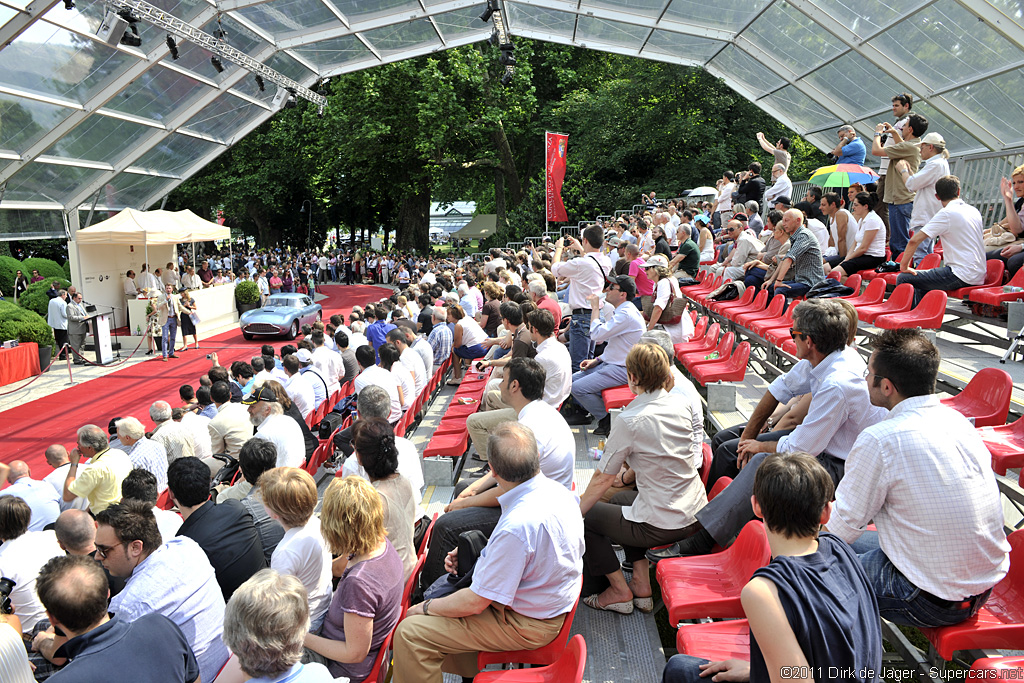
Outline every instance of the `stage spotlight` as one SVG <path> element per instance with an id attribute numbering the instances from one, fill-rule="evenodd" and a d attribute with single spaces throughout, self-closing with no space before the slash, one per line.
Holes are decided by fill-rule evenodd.
<path id="1" fill-rule="evenodd" d="M 264 80 L 260 74 L 255 74 L 255 80 L 257 85 L 260 92 L 265 92 L 265 85 Z"/>
<path id="2" fill-rule="evenodd" d="M 217 55 L 212 55 L 210 61 L 211 63 L 218 73 L 224 72 L 224 67 Z"/>
<path id="3" fill-rule="evenodd" d="M 296 92 L 294 88 L 286 88 L 288 95 L 286 101 L 285 99 L 284 108 L 293 108 L 297 107 L 297 101 Z"/>
<path id="4" fill-rule="evenodd" d="M 74 0 L 64 0 L 65 9 L 68 10 L 74 9 L 76 6 Z"/>
<path id="5" fill-rule="evenodd" d="M 503 66 L 515 66 L 517 63 L 510 45 L 506 51 L 505 46 L 503 46 L 500 54 L 499 63 Z"/>
<path id="6" fill-rule="evenodd" d="M 168 34 L 166 39 L 166 43 L 171 54 L 172 60 L 179 60 L 179 52 L 177 47 L 176 42 L 172 35 Z"/>
<path id="7" fill-rule="evenodd" d="M 511 85 L 513 77 L 513 73 L 507 70 L 500 80 L 501 85 L 505 87 L 509 87 Z"/>
<path id="8" fill-rule="evenodd" d="M 121 39 L 120 44 L 133 47 L 140 47 L 142 43 L 141 37 L 139 36 L 138 31 L 134 24 L 135 23 L 130 23 L 128 27 Z"/>
<path id="9" fill-rule="evenodd" d="M 488 0 L 487 6 L 484 11 L 479 17 L 482 22 L 486 23 L 490 21 L 493 13 L 499 9 L 498 5 L 497 0 Z"/>

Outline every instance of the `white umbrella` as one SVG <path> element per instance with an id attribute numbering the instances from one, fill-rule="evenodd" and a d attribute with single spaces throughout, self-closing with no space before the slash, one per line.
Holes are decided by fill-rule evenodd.
<path id="1" fill-rule="evenodd" d="M 719 192 L 715 188 L 707 186 L 702 186 L 689 191 L 687 194 L 688 197 L 703 196 L 710 196 L 715 195 Z"/>

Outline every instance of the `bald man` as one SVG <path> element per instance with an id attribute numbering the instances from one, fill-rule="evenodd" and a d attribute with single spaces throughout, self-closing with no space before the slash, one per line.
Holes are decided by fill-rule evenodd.
<path id="1" fill-rule="evenodd" d="M 782 227 L 789 236 L 790 247 L 786 255 L 779 263 L 775 282 L 771 285 L 763 284 L 769 291 L 769 298 L 774 297 L 775 293 L 782 293 L 789 299 L 804 295 L 811 287 L 825 279 L 820 245 L 814 234 L 806 225 L 804 213 L 796 209 L 789 209 L 783 214 Z"/>
<path id="2" fill-rule="evenodd" d="M 91 514 L 83 510 L 69 510 L 61 513 L 56 522 L 54 529 L 58 543 L 67 554 L 93 557 L 99 564 L 100 560 L 96 556 L 95 540 L 96 530 L 96 523 Z M 122 590 L 126 582 L 123 578 L 115 577 L 106 571 L 110 590 L 110 598 Z"/>
<path id="3" fill-rule="evenodd" d="M 32 479 L 30 469 L 24 461 L 15 460 L 8 465 L 0 461 L 0 481 L 6 480 L 10 485 L 0 493 L 0 497 L 9 495 L 21 497 L 28 505 L 31 511 L 31 516 L 28 531 L 41 531 L 48 525 L 52 524 L 60 513 L 59 496 L 51 485 L 43 481 Z"/>
<path id="4" fill-rule="evenodd" d="M 61 512 L 71 509 L 85 510 L 88 502 L 83 498 L 77 498 L 70 502 L 64 502 L 62 493 L 64 485 L 70 465 L 68 450 L 62 444 L 53 444 L 46 449 L 44 456 L 47 463 L 53 470 L 42 479 L 57 491 Z M 88 464 L 81 464 L 80 469 L 87 468 Z"/>

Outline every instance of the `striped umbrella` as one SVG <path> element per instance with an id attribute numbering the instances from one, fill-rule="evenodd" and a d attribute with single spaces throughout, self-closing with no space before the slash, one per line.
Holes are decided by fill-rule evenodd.
<path id="1" fill-rule="evenodd" d="M 817 169 L 809 179 L 810 183 L 824 187 L 847 187 L 855 183 L 865 184 L 877 182 L 879 175 L 873 170 L 864 166 L 853 164 L 828 165 Z"/>

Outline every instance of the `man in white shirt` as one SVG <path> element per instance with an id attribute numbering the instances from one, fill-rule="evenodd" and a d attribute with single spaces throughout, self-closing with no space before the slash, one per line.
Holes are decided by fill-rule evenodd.
<path id="1" fill-rule="evenodd" d="M 538 309 L 527 314 L 527 324 L 536 347 L 534 359 L 544 367 L 546 376 L 543 400 L 557 409 L 570 394 L 572 386 L 571 358 L 568 349 L 555 338 L 554 319 L 549 310 Z"/>
<path id="2" fill-rule="evenodd" d="M 232 403 L 229 383 L 222 381 L 218 381 L 211 386 L 211 397 L 217 410 L 217 415 L 206 425 L 211 439 L 211 448 L 213 453 L 225 453 L 236 459 L 242 446 L 253 434 L 253 428 L 246 408 L 240 403 Z"/>
<path id="3" fill-rule="evenodd" d="M 740 280 L 745 276 L 744 264 L 755 259 L 764 247 L 764 245 L 753 231 L 744 228 L 744 224 L 738 220 L 731 220 L 723 230 L 723 234 L 734 240 L 735 245 L 723 262 L 712 266 L 713 272 L 735 280 Z"/>
<path id="4" fill-rule="evenodd" d="M 28 527 L 28 531 L 41 531 L 48 525 L 54 522 L 60 513 L 60 497 L 53 486 L 44 481 L 31 478 L 30 468 L 24 461 L 15 460 L 8 464 L 0 462 L 0 483 L 5 481 L 10 484 L 0 492 L 0 496 L 16 496 L 24 500 L 31 510 L 31 519 Z"/>
<path id="5" fill-rule="evenodd" d="M 366 323 L 362 320 L 356 320 L 350 322 L 351 332 L 349 336 L 349 348 L 355 350 L 362 346 L 369 345 L 369 342 L 364 333 L 366 328 Z"/>
<path id="6" fill-rule="evenodd" d="M 313 365 L 313 357 L 309 350 L 305 349 L 299 349 L 297 353 L 293 354 L 299 365 L 301 374 L 306 375 L 305 379 L 307 379 L 313 393 L 313 409 L 318 408 L 323 401 L 327 399 L 329 385 L 325 377 L 321 371 Z"/>
<path id="7" fill-rule="evenodd" d="M 319 370 L 321 375 L 327 382 L 328 395 L 332 395 L 340 389 L 339 378 L 344 375 L 344 366 L 340 354 L 330 350 L 324 345 L 325 337 L 322 330 L 317 330 L 310 337 L 313 346 L 312 359 L 313 364 Z"/>
<path id="8" fill-rule="evenodd" d="M 163 445 L 167 454 L 168 464 L 178 458 L 195 456 L 195 443 L 192 431 L 179 422 L 172 420 L 173 412 L 169 404 L 165 401 L 155 401 L 150 408 L 150 418 L 157 425 L 150 435 L 152 439 Z"/>
<path id="9" fill-rule="evenodd" d="M 600 318 L 600 296 L 592 295 L 589 302 L 592 309 L 590 327 L 590 337 L 597 343 L 606 342 L 606 348 L 600 357 L 582 362 L 580 371 L 572 376 L 572 395 L 575 401 L 584 411 L 571 417 L 569 423 L 575 425 L 588 425 L 594 417 L 600 421 L 594 435 L 607 435 L 610 430 L 610 415 L 605 408 L 601 392 L 606 389 L 626 384 L 628 380 L 625 364 L 627 354 L 645 331 L 646 325 L 640 313 L 632 301 L 636 293 L 634 280 L 626 275 L 618 275 L 606 291 L 606 301 L 614 307 L 614 315 L 602 325 Z"/>
<path id="10" fill-rule="evenodd" d="M 1009 569 L 1008 545 L 1003 528 L 1003 511 L 989 453 L 976 428 L 961 413 L 942 405 L 933 392 L 940 360 L 937 348 L 918 329 L 885 330 L 873 340 L 873 353 L 868 363 L 867 382 L 872 403 L 891 411 L 885 420 L 862 431 L 847 458 L 846 472 L 838 487 L 828 530 L 852 544 L 876 593 L 881 616 L 896 623 L 920 627 L 939 627 L 958 623 L 974 615 Z M 873 521 L 878 531 L 865 530 Z"/>
<path id="11" fill-rule="evenodd" d="M 146 438 L 144 427 L 140 421 L 130 416 L 118 420 L 116 425 L 118 440 L 122 443 L 121 448 L 129 457 L 135 469 L 142 469 L 152 473 L 157 483 L 157 495 L 167 489 L 167 474 L 168 460 L 166 451 L 162 444 L 150 439 Z M 208 431 L 205 439 L 208 443 L 210 439 Z"/>
<path id="12" fill-rule="evenodd" d="M 47 448 L 44 454 L 44 458 L 53 471 L 44 477 L 43 481 L 51 485 L 58 493 L 60 508 L 62 512 L 69 509 L 85 510 L 88 506 L 88 500 L 80 497 L 69 502 L 63 501 L 64 484 L 71 465 L 67 449 L 61 444 L 53 444 Z M 79 470 L 83 471 L 89 466 L 83 463 L 79 465 Z"/>
<path id="13" fill-rule="evenodd" d="M 181 408 L 176 408 L 173 412 L 173 417 L 189 430 L 193 438 L 194 455 L 202 459 L 209 458 L 213 455 L 211 439 L 208 428 L 209 418 Z"/>
<path id="14" fill-rule="evenodd" d="M 726 170 L 718 184 L 719 193 L 715 203 L 714 213 L 719 214 L 719 221 L 729 221 L 732 216 L 733 201 L 732 195 L 736 188 L 734 181 L 735 174 L 732 171 Z"/>
<path id="15" fill-rule="evenodd" d="M 776 163 L 773 167 L 771 173 L 774 182 L 772 186 L 765 191 L 764 198 L 764 203 L 767 205 L 773 204 L 777 198 L 785 196 L 792 197 L 792 193 L 793 185 L 786 172 L 786 167 L 782 164 Z"/>
<path id="16" fill-rule="evenodd" d="M 408 335 L 413 334 L 409 328 L 401 326 L 388 332 L 386 337 L 389 342 L 393 343 L 400 353 L 400 362 L 412 374 L 417 398 L 421 394 L 430 376 L 419 353 L 411 348 L 408 341 Z"/>
<path id="17" fill-rule="evenodd" d="M 313 388 L 309 379 L 300 372 L 300 364 L 295 354 L 290 354 L 284 357 L 283 365 L 285 374 L 289 377 L 284 385 L 286 392 L 304 419 L 317 407 Z"/>
<path id="18" fill-rule="evenodd" d="M 569 350 L 573 372 L 580 370 L 580 363 L 593 355 L 594 343 L 590 338 L 590 319 L 589 296 L 603 292 L 608 277 L 612 276 L 612 268 L 608 257 L 601 253 L 604 239 L 602 229 L 595 224 L 583 230 L 582 242 L 570 236 L 567 241 L 569 249 L 578 253 L 580 257 L 562 262 L 563 249 L 566 243 L 565 236 L 556 241 L 551 270 L 554 277 L 567 278 L 570 283 L 568 301 L 572 314 L 569 330 Z"/>
<path id="19" fill-rule="evenodd" d="M 375 364 L 376 356 L 371 346 L 363 345 L 356 349 L 356 358 L 361 371 L 354 381 L 354 390 L 357 396 L 366 387 L 370 385 L 380 386 L 387 391 L 391 401 L 391 407 L 387 420 L 394 425 L 402 416 L 402 410 L 397 381 L 391 373 Z"/>
<path id="20" fill-rule="evenodd" d="M 283 408 L 277 400 L 276 394 L 268 387 L 261 387 L 249 398 L 242 402 L 248 407 L 251 423 L 257 427 L 255 438 L 263 438 L 275 444 L 277 451 L 277 467 L 303 467 L 306 459 L 304 438 L 300 428 L 294 419 L 283 414 Z"/>
<path id="21" fill-rule="evenodd" d="M 918 304 L 926 292 L 932 290 L 950 290 L 973 285 L 979 285 L 984 282 L 987 268 L 982 219 L 978 210 L 960 199 L 960 182 L 956 176 L 948 175 L 935 182 L 935 194 L 943 206 L 922 229 L 918 230 L 910 240 L 902 258 L 897 284 L 908 283 L 914 286 L 914 306 Z M 942 237 L 944 266 L 929 270 L 919 271 L 911 267 L 918 246 L 928 239 L 933 239 Z"/>

